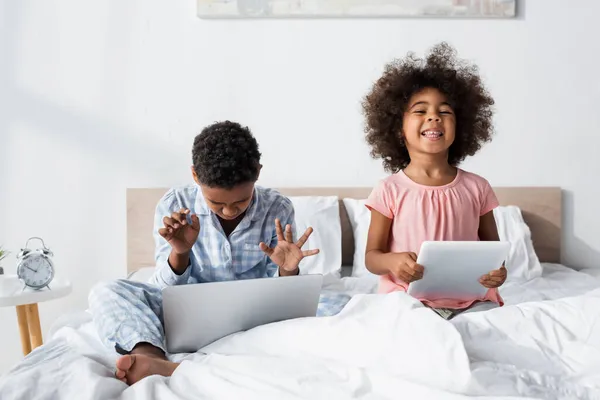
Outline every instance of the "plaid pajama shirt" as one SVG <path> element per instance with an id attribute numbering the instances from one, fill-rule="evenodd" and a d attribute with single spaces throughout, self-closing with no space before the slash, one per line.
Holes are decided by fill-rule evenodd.
<path id="1" fill-rule="evenodd" d="M 101 283 L 95 286 L 90 293 L 89 306 L 98 333 L 108 346 L 128 353 L 138 343 L 144 342 L 149 343 L 165 351 L 162 311 L 162 299 L 161 290 L 167 286 L 197 283 L 271 277 L 278 275 L 278 267 L 258 248 L 261 241 L 272 247 L 277 243 L 274 221 L 278 217 L 283 225 L 291 224 L 295 233 L 294 210 L 291 201 L 274 190 L 256 186 L 253 198 L 244 218 L 229 237 L 225 235 L 216 215 L 210 211 L 197 184 L 169 190 L 158 203 L 155 215 L 154 227 L 156 271 L 148 283 L 142 283 L 124 280 Z M 200 226 L 199 236 L 191 251 L 190 264 L 184 274 L 178 275 L 173 272 L 167 261 L 171 250 L 170 245 L 157 232 L 163 225 L 162 217 L 169 216 L 182 208 L 189 208 L 191 212 L 198 215 Z M 320 301 L 318 315 L 334 315 L 344 307 L 350 297 L 340 294 L 322 294 Z"/>

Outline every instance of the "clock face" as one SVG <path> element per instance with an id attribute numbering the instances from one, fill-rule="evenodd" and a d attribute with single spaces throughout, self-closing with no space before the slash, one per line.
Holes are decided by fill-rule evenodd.
<path id="1" fill-rule="evenodd" d="M 52 280 L 53 274 L 53 268 L 49 261 L 45 258 L 39 255 L 33 255 L 22 261 L 19 270 L 19 276 L 28 286 L 37 287 L 42 287 L 48 284 Z"/>

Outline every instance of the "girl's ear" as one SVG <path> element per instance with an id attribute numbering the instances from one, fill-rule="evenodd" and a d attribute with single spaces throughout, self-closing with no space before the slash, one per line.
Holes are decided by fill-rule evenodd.
<path id="1" fill-rule="evenodd" d="M 403 131 L 404 130 L 400 130 L 399 134 L 398 132 L 398 137 L 402 146 L 405 146 L 405 135 Z"/>

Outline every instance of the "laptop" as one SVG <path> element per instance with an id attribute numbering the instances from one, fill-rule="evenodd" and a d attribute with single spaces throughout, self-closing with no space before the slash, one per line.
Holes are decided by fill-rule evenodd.
<path id="1" fill-rule="evenodd" d="M 248 330 L 261 325 L 290 319 L 316 316 L 323 279 L 322 275 L 300 275 L 296 276 L 252 279 L 169 286 L 163 289 L 163 315 L 167 350 L 170 354 L 195 352 L 217 340 L 234 333 Z"/>
<path id="2" fill-rule="evenodd" d="M 510 248 L 510 243 L 501 241 L 426 241 L 422 245 L 416 262 L 424 267 L 423 279 L 411 283 L 408 288 L 407 293 L 416 298 L 432 300 L 443 299 L 471 300 L 482 298 L 488 290 L 479 281 L 480 277 L 502 266 L 509 254 Z"/>

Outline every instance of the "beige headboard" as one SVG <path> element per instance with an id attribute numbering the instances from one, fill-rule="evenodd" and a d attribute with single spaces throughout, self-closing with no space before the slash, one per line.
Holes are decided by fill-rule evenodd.
<path id="1" fill-rule="evenodd" d="M 501 205 L 515 205 L 521 208 L 525 220 L 532 232 L 532 239 L 537 254 L 542 262 L 560 263 L 561 255 L 562 193 L 561 188 L 526 187 L 502 187 L 494 189 Z M 128 274 L 140 268 L 154 265 L 154 243 L 152 234 L 154 213 L 157 202 L 168 189 L 165 188 L 139 189 L 127 189 L 127 266 Z M 341 199 L 346 198 L 362 199 L 367 197 L 372 188 L 279 188 L 280 193 L 289 196 L 330 196 L 334 195 L 340 197 L 340 213 L 342 228 L 342 237 L 343 265 L 352 265 L 354 246 L 353 234 L 348 217 Z"/>

